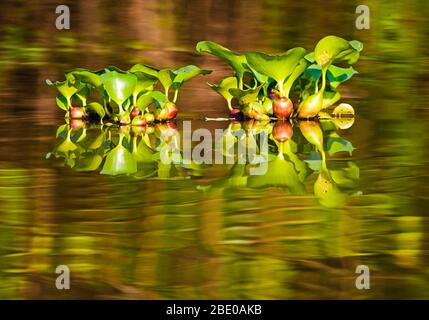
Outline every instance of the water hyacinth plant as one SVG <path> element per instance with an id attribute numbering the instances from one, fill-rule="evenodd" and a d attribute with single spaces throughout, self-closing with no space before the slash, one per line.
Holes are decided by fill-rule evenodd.
<path id="1" fill-rule="evenodd" d="M 354 40 L 350 42 L 335 36 L 327 36 L 319 41 L 313 52 L 308 54 L 304 48 L 297 47 L 280 54 L 272 55 L 259 52 L 236 53 L 212 41 L 200 41 L 196 46 L 197 51 L 211 54 L 218 57 L 228 63 L 235 72 L 234 76 L 225 77 L 219 84 L 208 84 L 212 89 L 224 97 L 227 102 L 231 117 L 243 117 L 264 121 L 274 117 L 281 120 L 287 119 L 295 115 L 300 118 L 315 118 L 322 110 L 333 106 L 342 97 L 336 89 L 340 84 L 349 79 L 357 72 L 351 67 L 342 67 L 334 65 L 334 63 L 353 64 L 358 60 L 363 46 L 361 42 Z M 301 102 L 294 105 L 290 97 L 292 90 L 296 92 Z M 351 111 L 346 111 L 348 116 L 352 115 Z M 233 106 L 234 99 L 239 103 Z"/>
<path id="2" fill-rule="evenodd" d="M 209 74 L 211 70 L 204 70 L 194 65 L 190 65 L 176 69 L 162 69 L 142 64 L 136 64 L 127 71 L 124 71 L 112 66 L 101 70 L 95 71 L 79 68 L 74 69 L 65 73 L 65 80 L 54 82 L 46 80 L 47 84 L 55 88 L 59 92 L 56 101 L 57 105 L 66 112 L 66 118 L 79 119 L 97 118 L 101 122 L 108 120 L 124 124 L 142 125 L 156 121 L 164 121 L 172 119 L 176 116 L 178 110 L 176 106 L 179 91 L 184 83 L 199 75 Z M 162 91 L 155 90 L 158 83 L 163 87 Z"/>

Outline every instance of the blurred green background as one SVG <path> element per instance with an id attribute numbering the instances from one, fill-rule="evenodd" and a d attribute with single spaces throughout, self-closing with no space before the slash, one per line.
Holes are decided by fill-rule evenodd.
<path id="1" fill-rule="evenodd" d="M 169 298 L 184 299 L 309 299 L 429 298 L 428 245 L 429 238 L 427 166 L 429 153 L 428 136 L 424 130 L 428 127 L 429 68 L 428 43 L 429 3 L 423 0 L 387 1 L 233 1 L 194 0 L 172 1 L 27 1 L 0 1 L 0 299 L 136 298 L 143 299 Z M 276 53 L 299 45 L 311 50 L 319 39 L 329 34 L 362 41 L 364 46 L 361 59 L 354 67 L 360 72 L 341 89 L 343 101 L 353 105 L 358 115 L 354 126 L 342 134 L 356 147 L 351 158 L 360 168 L 360 192 L 347 198 L 346 206 L 328 210 L 319 204 L 313 195 L 293 196 L 277 188 L 262 190 L 224 187 L 208 195 L 196 187 L 226 177 L 224 171 L 214 169 L 211 175 L 168 181 L 99 176 L 98 172 L 80 173 L 54 164 L 44 158 L 54 145 L 57 126 L 64 121 L 62 112 L 55 105 L 54 94 L 44 83 L 45 79 L 61 80 L 64 71 L 76 67 L 96 69 L 111 65 L 125 68 L 139 62 L 171 67 L 192 63 L 216 71 L 186 85 L 179 100 L 180 118 L 200 119 L 204 116 L 223 116 L 226 109 L 224 101 L 207 87 L 205 82 L 215 82 L 231 72 L 227 65 L 210 56 L 197 54 L 193 49 L 198 40 L 210 39 L 237 51 L 256 50 Z M 55 285 L 55 267 L 61 263 L 71 268 L 71 290 L 56 290 Z M 371 269 L 371 290 L 355 289 L 355 267 L 361 263 Z M 71 30 L 55 29 L 55 7 L 61 4 L 70 5 Z M 371 30 L 355 29 L 356 7 L 361 4 L 368 5 L 371 11 Z M 195 126 L 214 128 L 223 125 L 195 122 Z M 351 160 L 345 156 L 330 161 Z"/>

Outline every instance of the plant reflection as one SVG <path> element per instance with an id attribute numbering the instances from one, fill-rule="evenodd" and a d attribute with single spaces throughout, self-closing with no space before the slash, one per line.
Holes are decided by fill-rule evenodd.
<path id="1" fill-rule="evenodd" d="M 338 155 L 351 155 L 354 148 L 351 142 L 339 136 L 338 129 L 349 127 L 353 119 L 340 118 L 317 121 L 299 121 L 295 123 L 279 121 L 275 123 L 251 120 L 246 122 L 232 121 L 224 132 L 220 142 L 213 146 L 215 152 L 222 154 L 223 164 L 205 165 L 193 160 L 189 162 L 183 161 L 183 149 L 180 142 L 180 131 L 175 123 L 171 122 L 149 126 L 110 126 L 88 125 L 80 120 L 72 120 L 56 129 L 57 144 L 46 158 L 58 158 L 63 165 L 77 171 L 96 171 L 104 175 L 130 175 L 138 179 L 182 179 L 209 174 L 211 170 L 220 169 L 224 172 L 223 177 L 209 184 L 201 184 L 196 187 L 208 193 L 229 187 L 258 189 L 271 188 L 279 188 L 285 192 L 294 195 L 304 195 L 313 192 L 323 207 L 342 207 L 345 203 L 345 194 L 358 192 L 359 169 L 353 161 L 330 161 L 326 159 Z M 252 174 L 251 169 L 256 167 L 255 160 L 250 156 L 261 152 L 261 132 L 268 136 L 268 153 L 266 157 L 267 166 L 264 174 Z M 244 155 L 235 150 L 248 150 Z M 170 158 L 170 162 L 162 161 L 166 156 Z M 312 188 L 306 187 L 312 183 Z"/>

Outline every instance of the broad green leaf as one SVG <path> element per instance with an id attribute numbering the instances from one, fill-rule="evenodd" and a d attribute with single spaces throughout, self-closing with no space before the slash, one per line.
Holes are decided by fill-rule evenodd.
<path id="1" fill-rule="evenodd" d="M 124 174 L 129 175 L 137 172 L 137 164 L 136 160 L 130 152 L 120 143 L 109 152 L 106 158 L 101 174 L 112 175 L 117 175 Z"/>
<path id="2" fill-rule="evenodd" d="M 88 104 L 87 104 L 86 108 L 94 112 L 102 119 L 105 115 L 106 113 L 104 107 L 100 103 L 96 102 L 92 102 Z"/>
<path id="3" fill-rule="evenodd" d="M 136 104 L 136 101 L 139 94 L 144 91 L 153 90 L 153 87 L 159 79 L 156 78 L 148 75 L 142 72 L 135 72 L 133 73 L 137 78 L 137 82 L 135 88 L 134 86 L 133 95 L 133 104 Z"/>
<path id="4" fill-rule="evenodd" d="M 298 77 L 302 75 L 302 73 L 306 70 L 307 64 L 306 60 L 302 58 L 299 62 L 290 76 L 288 77 L 283 86 L 283 91 L 286 96 L 288 96 L 291 89 L 295 81 Z"/>
<path id="5" fill-rule="evenodd" d="M 152 97 L 151 92 L 147 92 L 145 93 L 140 95 L 137 100 L 136 105 L 141 109 L 139 110 L 143 110 L 152 103 L 154 102 L 153 95 Z"/>
<path id="6" fill-rule="evenodd" d="M 357 71 L 352 67 L 345 68 L 334 66 L 336 65 L 330 65 L 328 69 L 327 74 L 327 78 L 331 87 L 334 88 L 338 87 L 341 83 L 346 81 L 352 77 L 353 75 L 357 73 Z"/>
<path id="7" fill-rule="evenodd" d="M 63 96 L 57 96 L 56 99 L 56 103 L 58 107 L 66 111 L 67 111 L 69 107 L 67 103 L 67 99 Z"/>
<path id="8" fill-rule="evenodd" d="M 74 94 L 78 91 L 78 88 L 68 80 L 63 81 L 61 82 L 57 81 L 53 83 L 53 82 L 48 79 L 47 78 L 46 83 L 46 84 L 50 86 L 55 87 L 61 95 L 62 95 L 69 101 Z"/>
<path id="9" fill-rule="evenodd" d="M 236 88 L 237 88 L 238 84 L 237 79 L 236 77 L 227 77 L 222 80 L 219 84 L 220 85 L 208 84 L 214 91 L 215 91 L 224 97 L 227 101 L 229 106 L 232 108 L 230 104 L 232 99 L 233 99 L 233 95 L 229 92 L 229 89 Z"/>
<path id="10" fill-rule="evenodd" d="M 314 50 L 316 62 L 322 67 L 328 66 L 334 62 L 345 61 L 351 63 L 355 62 L 356 58 L 356 53 L 358 54 L 362 49 L 362 44 L 355 40 L 350 42 L 346 40 L 339 37 L 330 35 L 325 37 L 318 42 Z"/>
<path id="11" fill-rule="evenodd" d="M 169 101 L 167 96 L 161 92 L 157 91 L 153 91 L 149 93 L 152 97 L 156 103 L 158 107 L 163 107 L 165 103 L 169 102 Z"/>
<path id="12" fill-rule="evenodd" d="M 244 73 L 249 70 L 246 59 L 245 55 L 240 54 L 233 52 L 226 48 L 214 42 L 210 41 L 199 41 L 196 46 L 196 50 L 199 52 L 205 52 L 216 56 L 222 59 L 228 63 L 234 70 L 239 80 L 239 88 L 242 88 L 242 84 Z"/>
<path id="13" fill-rule="evenodd" d="M 285 53 L 280 55 L 270 55 L 259 52 L 250 52 L 245 55 L 248 63 L 251 67 L 251 68 L 264 75 L 273 78 L 280 86 L 279 90 L 283 90 L 283 84 L 287 77 L 290 76 L 297 66 L 301 61 L 305 54 L 305 49 L 298 47 L 289 50 Z"/>
<path id="14" fill-rule="evenodd" d="M 101 76 L 105 90 L 106 90 L 110 98 L 119 105 L 121 109 L 123 104 L 132 94 L 137 83 L 137 78 L 134 74 L 130 73 L 120 73 L 116 71 L 113 71 L 106 73 Z"/>
<path id="15" fill-rule="evenodd" d="M 260 91 L 262 87 L 262 85 L 259 86 L 253 89 L 249 89 L 243 90 L 237 88 L 233 88 L 228 90 L 231 95 L 235 98 L 239 100 L 240 105 L 246 105 L 251 103 L 257 101 L 258 96 Z"/>
<path id="16" fill-rule="evenodd" d="M 100 76 L 100 75 L 85 69 L 78 68 L 71 71 L 70 72 L 73 76 L 81 82 L 92 85 L 96 88 L 102 87 L 103 83 Z"/>
<path id="17" fill-rule="evenodd" d="M 158 72 L 158 78 L 165 90 L 167 96 L 167 94 L 169 89 L 173 83 L 173 80 L 175 76 L 171 69 L 163 69 Z"/>
<path id="18" fill-rule="evenodd" d="M 175 70 L 172 72 L 176 75 L 175 76 L 173 80 L 173 85 L 174 89 L 176 89 L 180 88 L 183 83 L 201 74 L 204 75 L 209 74 L 213 71 L 209 70 L 205 70 L 193 65 L 189 65 Z"/>
<path id="19" fill-rule="evenodd" d="M 135 65 L 129 69 L 129 72 L 136 73 L 136 72 L 140 72 L 152 77 L 158 78 L 158 73 L 159 69 L 154 67 L 142 64 L 137 64 Z"/>
<path id="20" fill-rule="evenodd" d="M 85 105 L 86 107 L 86 102 L 88 97 L 89 97 L 91 90 L 90 92 L 90 87 L 86 84 L 85 83 L 81 83 L 79 89 L 76 93 L 76 95 L 82 103 L 83 108 Z"/>

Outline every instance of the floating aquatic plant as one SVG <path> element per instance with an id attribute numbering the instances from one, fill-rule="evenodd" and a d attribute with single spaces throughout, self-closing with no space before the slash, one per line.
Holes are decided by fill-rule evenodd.
<path id="1" fill-rule="evenodd" d="M 96 71 L 79 68 L 74 69 L 65 73 L 66 80 L 59 82 L 45 81 L 48 85 L 57 89 L 58 93 L 56 100 L 57 106 L 66 111 L 66 118 L 76 119 L 96 117 L 101 121 L 109 120 L 124 124 L 130 124 L 141 125 L 149 122 L 170 120 L 174 118 L 178 111 L 176 105 L 179 91 L 184 83 L 199 75 L 204 75 L 212 72 L 192 65 L 174 69 L 162 69 L 142 64 L 136 64 L 127 71 L 124 71 L 112 66 Z M 159 82 L 163 88 L 163 92 L 154 89 Z M 170 90 L 174 90 L 174 96 L 170 96 Z M 134 117 L 138 120 L 133 121 Z"/>
<path id="2" fill-rule="evenodd" d="M 258 52 L 236 53 L 212 41 L 201 41 L 196 46 L 196 51 L 212 54 L 227 62 L 235 72 L 234 76 L 225 77 L 219 84 L 208 84 L 211 88 L 224 97 L 227 102 L 231 117 L 237 118 L 242 116 L 259 120 L 264 120 L 274 117 L 283 120 L 287 119 L 295 115 L 301 118 L 313 118 L 319 115 L 320 111 L 330 107 L 340 100 L 341 96 L 337 89 L 337 87 L 358 72 L 351 67 L 344 67 L 336 66 L 335 63 L 354 64 L 358 59 L 363 46 L 361 42 L 355 40 L 350 41 L 334 36 L 327 36 L 319 41 L 313 52 L 306 54 L 305 48 L 297 47 L 280 54 L 269 54 Z M 295 107 L 290 96 L 294 90 L 301 100 L 299 107 Z M 234 97 L 238 103 L 234 107 L 232 102 Z"/>

